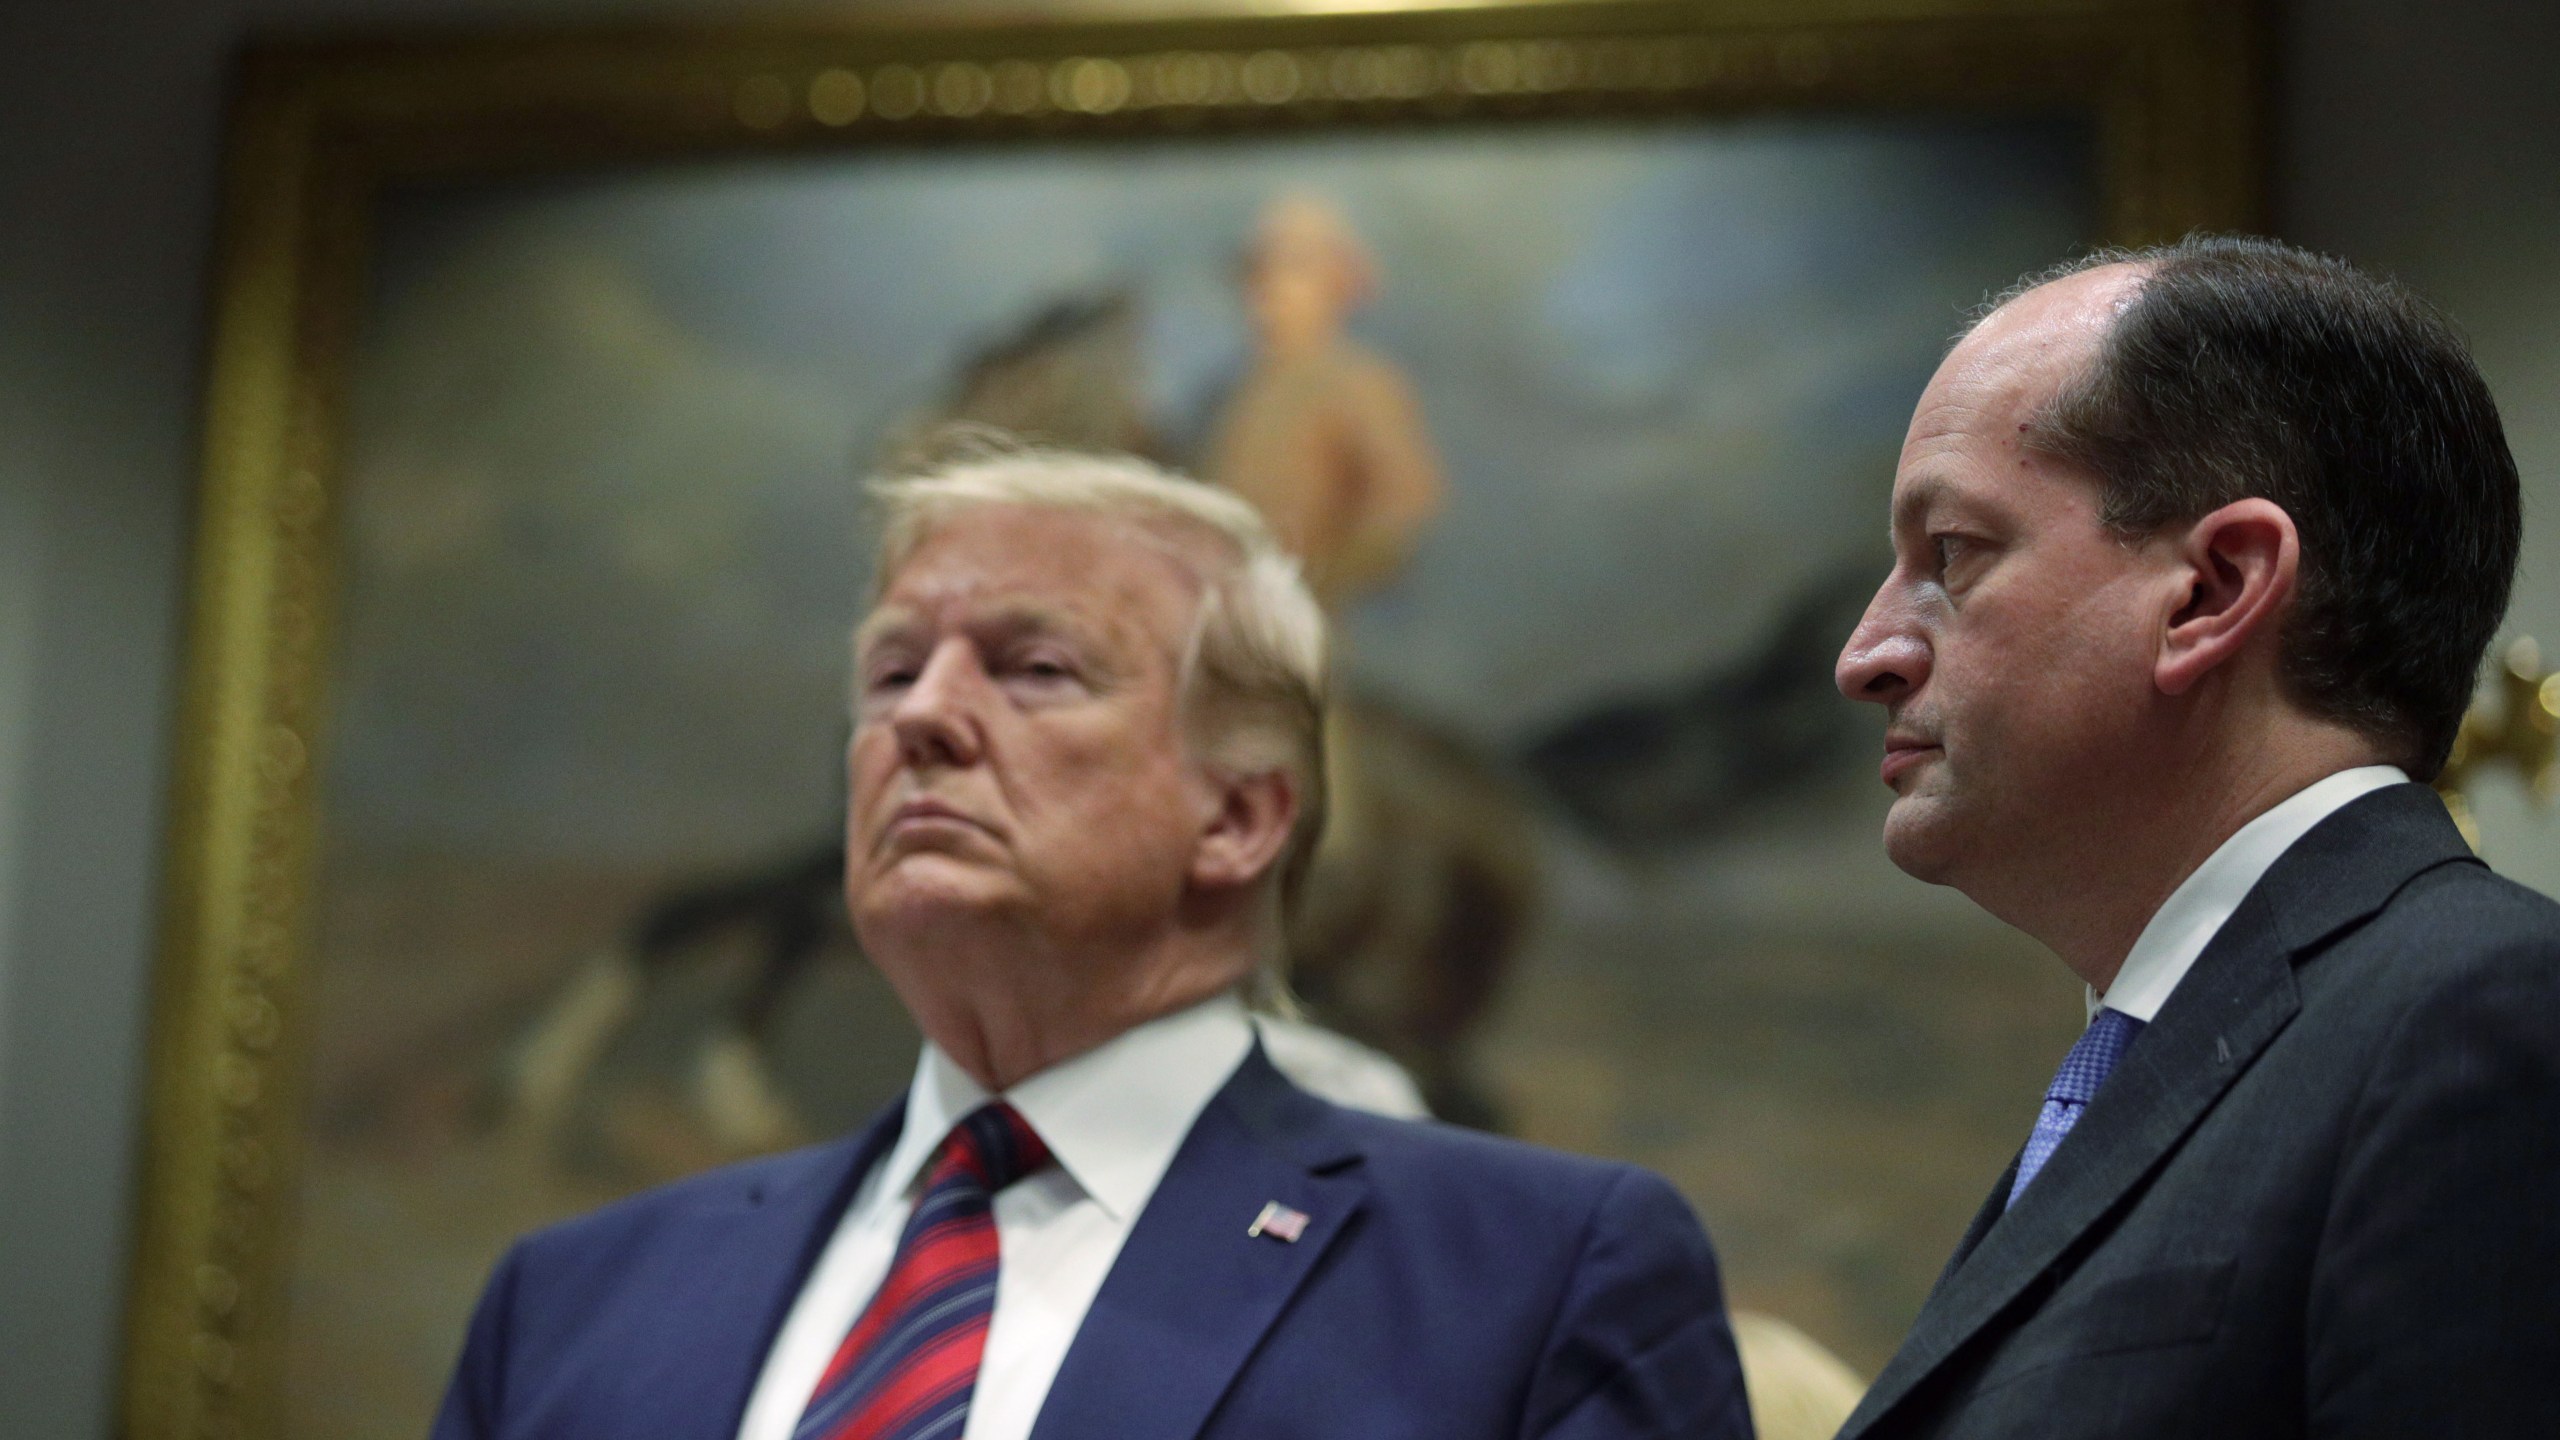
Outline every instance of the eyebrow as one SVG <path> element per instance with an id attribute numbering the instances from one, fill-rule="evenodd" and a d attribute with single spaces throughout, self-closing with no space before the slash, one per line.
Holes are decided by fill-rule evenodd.
<path id="1" fill-rule="evenodd" d="M 1090 648 L 1104 637 L 1102 630 L 1067 608 L 1029 602 L 1012 602 L 997 605 L 974 619 L 969 629 L 991 631 L 1009 638 L 1059 636 Z M 857 658 L 874 646 L 922 624 L 919 616 L 904 607 L 883 607 L 864 620 L 854 632 L 853 647 Z"/>
<path id="2" fill-rule="evenodd" d="M 902 608 L 883 608 L 875 610 L 858 624 L 852 635 L 852 648 L 854 655 L 858 658 L 889 635 L 914 624 L 917 618 L 910 612 Z"/>
<path id="3" fill-rule="evenodd" d="M 1889 520 L 1888 539 L 1919 525 L 1922 516 L 1934 505 L 1948 498 L 1954 491 L 1953 485 L 1940 475 L 1925 474 L 1915 480 L 1894 499 Z"/>

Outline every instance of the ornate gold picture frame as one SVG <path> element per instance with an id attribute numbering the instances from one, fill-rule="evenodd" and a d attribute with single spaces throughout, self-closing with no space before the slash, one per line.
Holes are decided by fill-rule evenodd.
<path id="1" fill-rule="evenodd" d="M 1345 4 L 1330 12 L 1111 21 L 848 20 L 807 25 L 260 43 L 244 57 L 232 122 L 185 681 L 153 1029 L 148 1150 L 125 1366 L 124 1433 L 136 1440 L 279 1434 L 286 1260 L 293 1248 L 308 1055 L 320 739 L 329 707 L 349 368 L 371 283 L 372 223 L 382 196 L 403 185 L 753 157 L 960 150 L 1033 142 L 1104 145 L 1167 137 L 1311 135 L 1808 113 L 2078 116 L 2097 136 L 2103 238 L 2130 242 L 2252 223 L 2258 200 L 2257 16 L 2252 5 L 2164 0 L 1703 0 L 1699 3 Z"/>

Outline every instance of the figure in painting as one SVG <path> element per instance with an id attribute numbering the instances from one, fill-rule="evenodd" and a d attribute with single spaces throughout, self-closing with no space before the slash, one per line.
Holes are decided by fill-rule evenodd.
<path id="1" fill-rule="evenodd" d="M 1375 297 L 1380 282 L 1376 261 L 1335 206 L 1311 194 L 1290 194 L 1273 201 L 1262 214 L 1242 268 L 1243 297 L 1257 343 L 1249 368 L 1223 408 L 1204 463 L 1205 475 L 1256 505 L 1285 547 L 1298 556 L 1318 599 L 1333 613 L 1396 575 L 1423 528 L 1442 508 L 1445 488 L 1440 462 L 1408 380 L 1392 363 L 1349 337 L 1348 319 Z"/>

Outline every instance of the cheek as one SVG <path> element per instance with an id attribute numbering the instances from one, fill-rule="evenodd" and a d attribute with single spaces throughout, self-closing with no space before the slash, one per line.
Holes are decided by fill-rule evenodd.
<path id="1" fill-rule="evenodd" d="M 1194 794 L 1193 773 L 1179 750 L 1170 745 L 1122 738 L 1119 742 L 1097 745 L 1070 765 L 1068 793 L 1072 795 L 1073 822 L 1081 833 L 1111 835 L 1132 854 L 1142 851 L 1160 857 L 1181 845 L 1193 829 Z"/>
<path id="2" fill-rule="evenodd" d="M 850 810 L 859 814 L 882 792 L 896 768 L 897 751 L 893 738 L 880 730 L 858 728 L 846 754 L 847 777 L 850 789 Z"/>
<path id="3" fill-rule="evenodd" d="M 2072 618 L 2093 623 L 2055 625 L 2017 636 L 2017 643 L 2001 648 L 1997 664 L 1983 665 L 1964 705 L 1976 742 L 1990 741 L 2022 766 L 2086 763 L 2071 758 L 2099 753 L 2127 728 L 2138 710 L 2147 671 L 2118 614 L 2083 614 Z"/>

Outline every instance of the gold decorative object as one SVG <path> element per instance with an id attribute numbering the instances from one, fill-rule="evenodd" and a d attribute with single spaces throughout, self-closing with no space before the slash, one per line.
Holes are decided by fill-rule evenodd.
<path id="1" fill-rule="evenodd" d="M 2504 652 L 2498 675 L 2500 701 L 2494 709 L 2478 702 L 2465 714 L 2448 759 L 2434 784 L 2457 825 L 2475 852 L 2482 848 L 2481 835 L 2464 791 L 2476 776 L 2501 765 L 2515 769 L 2536 804 L 2547 806 L 2560 792 L 2560 674 L 2546 672 L 2537 640 L 2528 636 L 2515 639 Z"/>
<path id="2" fill-rule="evenodd" d="M 367 284 L 367 231 L 376 197 L 399 183 L 689 160 L 897 147 L 1121 142 L 1144 136 L 1600 119 L 1628 121 L 1791 111 L 2080 115 L 2093 124 L 2106 238 L 2134 242 L 2251 223 L 2258 213 L 2257 5 L 2204 0 L 1735 0 L 1464 4 L 1355 0 L 1279 14 L 1234 0 L 1235 9 L 1136 19 L 998 20 L 956 4 L 921 18 L 261 43 L 244 56 L 230 128 L 187 660 L 173 781 L 140 1226 L 129 1311 L 121 1433 L 133 1440 L 271 1435 L 279 1417 L 284 1289 L 301 1127 L 320 725 L 333 606 L 341 400 Z M 2548 775 L 2551 715 L 2544 689 L 2526 727 L 2474 734 L 2464 764 L 2510 754 Z"/>

